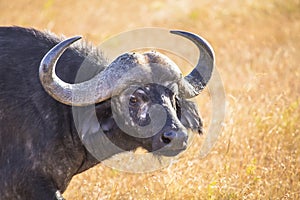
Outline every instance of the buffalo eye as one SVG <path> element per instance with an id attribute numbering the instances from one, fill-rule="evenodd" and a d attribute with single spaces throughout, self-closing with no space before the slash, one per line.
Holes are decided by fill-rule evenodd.
<path id="1" fill-rule="evenodd" d="M 137 105 L 138 101 L 138 99 L 135 95 L 131 95 L 129 101 L 130 105 L 134 106 Z"/>

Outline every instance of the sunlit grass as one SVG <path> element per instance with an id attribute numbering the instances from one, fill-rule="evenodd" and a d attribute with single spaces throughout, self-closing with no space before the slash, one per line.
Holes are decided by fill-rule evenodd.
<path id="1" fill-rule="evenodd" d="M 217 66 L 223 80 L 226 93 L 226 117 L 223 131 L 215 147 L 207 157 L 200 159 L 198 155 L 203 138 L 195 138 L 191 147 L 178 161 L 167 168 L 155 172 L 143 174 L 134 174 L 116 171 L 101 164 L 73 178 L 71 183 L 64 195 L 68 199 L 300 199 L 300 68 L 300 0 L 234 1 L 193 1 L 189 0 L 169 1 L 108 1 L 73 1 L 69 0 L 63 1 L 50 0 L 44 1 L 23 1 L 17 0 L 8 2 L 0 1 L 0 25 L 19 25 L 44 29 L 49 29 L 55 33 L 70 36 L 80 34 L 97 44 L 108 37 L 123 31 L 139 27 L 152 26 L 193 31 L 201 35 L 210 41 L 216 52 Z M 210 120 L 209 94 L 207 90 L 197 99 L 207 130 Z"/>

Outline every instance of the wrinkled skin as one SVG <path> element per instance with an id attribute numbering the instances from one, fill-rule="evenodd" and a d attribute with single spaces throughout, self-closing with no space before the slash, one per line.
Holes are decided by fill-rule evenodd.
<path id="1" fill-rule="evenodd" d="M 139 138 L 123 132 L 118 126 L 112 116 L 111 103 L 106 102 L 98 105 L 97 114 L 99 121 L 104 132 L 113 143 L 124 150 L 130 150 L 135 149 L 138 147 L 142 147 L 155 154 L 169 156 L 173 156 L 185 149 L 188 137 L 187 133 L 187 129 L 191 129 L 200 133 L 202 132 L 202 124 L 194 103 L 192 102 L 181 99 L 171 90 L 163 86 L 156 84 L 150 84 L 140 87 L 129 96 L 128 108 L 129 112 L 129 118 L 134 127 L 139 126 L 148 126 L 152 121 L 149 115 L 149 111 L 154 104 L 162 105 L 162 109 L 166 109 L 167 116 L 166 121 L 162 129 L 152 136 L 143 135 Z M 106 115 L 103 114 L 104 106 L 102 105 L 106 105 Z M 187 107 L 182 108 L 180 105 L 184 103 Z M 183 112 L 185 121 L 181 122 Z M 102 106 L 100 110 L 98 106 Z M 125 144 L 124 141 L 128 141 Z"/>
<path id="2" fill-rule="evenodd" d="M 29 29 L 15 27 L 9 28 L 0 28 L 0 158 L 0 193 L 1 199 L 55 199 L 55 193 L 58 189 L 63 193 L 73 176 L 86 170 L 100 162 L 90 154 L 82 143 L 75 127 L 71 108 L 56 101 L 45 92 L 40 84 L 38 74 L 39 63 L 48 50 L 60 40 L 54 36 Z M 118 126 L 113 118 L 110 99 L 96 105 L 97 118 L 106 136 L 115 144 L 125 150 L 133 150 L 138 147 L 142 147 L 152 152 L 169 156 L 175 155 L 184 149 L 183 143 L 187 140 L 187 129 L 201 132 L 202 124 L 195 104 L 177 96 L 176 92 L 158 85 L 141 85 L 141 89 L 136 91 L 127 106 L 130 111 L 130 116 L 133 123 L 143 126 L 149 122 L 148 110 L 152 104 L 160 104 L 165 108 L 168 114 L 166 123 L 160 132 L 149 138 L 137 138 L 124 133 Z M 88 79 L 107 65 L 99 53 L 83 45 L 80 47 L 68 49 L 62 56 L 57 65 L 57 75 L 67 82 L 74 82 L 77 71 L 87 54 L 91 53 L 89 61 L 93 72 L 85 77 Z M 182 134 L 181 140 L 177 141 L 173 140 L 174 134 Z M 169 151 L 159 151 L 162 147 L 170 146 Z M 88 119 L 85 124 L 92 127 Z"/>

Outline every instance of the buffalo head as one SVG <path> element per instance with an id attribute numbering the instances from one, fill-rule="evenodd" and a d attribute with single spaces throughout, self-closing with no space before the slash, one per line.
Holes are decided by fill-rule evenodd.
<path id="1" fill-rule="evenodd" d="M 204 88 L 207 84 L 211 76 L 214 65 L 214 54 L 212 49 L 208 43 L 200 37 L 191 33 L 180 31 L 171 31 L 171 33 L 183 36 L 192 41 L 200 49 L 200 56 L 197 64 L 194 68 L 191 73 L 184 77 L 177 65 L 167 57 L 157 52 L 135 53 L 127 53 L 122 55 L 117 58 L 108 66 L 89 80 L 82 82 L 71 84 L 65 82 L 58 77 L 55 72 L 56 63 L 64 51 L 74 42 L 81 37 L 76 37 L 65 40 L 53 47 L 45 56 L 41 62 L 40 67 L 39 74 L 41 82 L 45 90 L 55 99 L 61 103 L 75 107 L 84 107 L 92 105 L 96 105 L 95 107 L 97 120 L 91 120 L 91 112 L 84 113 L 84 117 L 81 122 L 85 128 L 78 130 L 79 132 L 94 133 L 99 132 L 104 133 L 107 138 L 118 147 L 124 150 L 131 150 L 139 147 L 143 147 L 149 151 L 161 155 L 173 156 L 176 155 L 187 147 L 188 136 L 187 131 L 189 129 L 201 133 L 202 127 L 202 123 L 196 105 L 188 99 L 197 96 Z"/>

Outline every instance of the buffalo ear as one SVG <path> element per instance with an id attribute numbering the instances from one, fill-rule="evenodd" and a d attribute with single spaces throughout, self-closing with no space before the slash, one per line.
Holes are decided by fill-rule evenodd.
<path id="1" fill-rule="evenodd" d="M 117 126 L 114 119 L 113 120 L 113 116 L 111 108 L 111 99 L 109 99 L 100 103 L 96 104 L 96 113 L 98 121 L 101 127 L 104 132 L 108 132 L 112 130 L 117 128 Z"/>
<path id="2" fill-rule="evenodd" d="M 196 131 L 200 134 L 202 134 L 203 126 L 199 111 L 198 110 L 196 103 L 193 102 L 185 99 L 181 99 L 180 101 L 181 113 L 181 118 L 180 120 L 183 125 L 188 129 L 191 129 L 192 131 Z"/>

